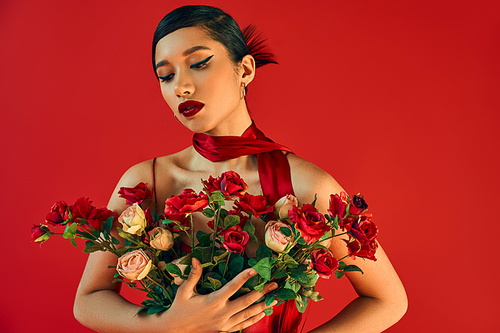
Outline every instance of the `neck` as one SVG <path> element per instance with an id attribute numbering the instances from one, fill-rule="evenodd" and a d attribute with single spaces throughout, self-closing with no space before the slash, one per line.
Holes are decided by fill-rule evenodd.
<path id="1" fill-rule="evenodd" d="M 226 171 L 231 170 L 235 171 L 241 174 L 247 171 L 253 171 L 257 170 L 257 160 L 255 155 L 247 155 L 232 159 L 218 162 L 213 162 L 207 159 L 201 155 L 191 146 L 191 152 L 192 156 L 190 164 L 192 170 L 206 170 L 209 174 L 214 175 L 219 175 Z"/>
<path id="2" fill-rule="evenodd" d="M 252 124 L 252 120 L 249 114 L 245 104 L 240 109 L 233 113 L 224 121 L 214 128 L 204 133 L 205 134 L 211 136 L 241 136 L 245 131 Z"/>

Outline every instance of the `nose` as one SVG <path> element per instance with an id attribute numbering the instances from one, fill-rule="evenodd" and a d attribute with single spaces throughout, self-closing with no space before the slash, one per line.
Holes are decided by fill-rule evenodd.
<path id="1" fill-rule="evenodd" d="M 192 79 L 189 74 L 183 71 L 180 71 L 175 77 L 175 81 L 174 90 L 177 97 L 180 98 L 192 95 L 194 92 L 194 83 L 193 85 Z"/>

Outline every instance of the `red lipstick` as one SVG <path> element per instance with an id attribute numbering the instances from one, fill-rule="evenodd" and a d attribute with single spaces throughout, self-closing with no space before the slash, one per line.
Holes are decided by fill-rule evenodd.
<path id="1" fill-rule="evenodd" d="M 188 118 L 193 116 L 197 114 L 204 106 L 204 104 L 200 102 L 192 100 L 188 100 L 180 104 L 178 107 L 179 112 L 185 117 Z"/>

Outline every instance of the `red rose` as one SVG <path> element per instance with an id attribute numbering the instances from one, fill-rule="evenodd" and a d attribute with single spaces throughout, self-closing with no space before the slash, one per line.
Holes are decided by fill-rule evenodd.
<path id="1" fill-rule="evenodd" d="M 247 232 L 242 230 L 240 226 L 236 225 L 236 226 L 231 227 L 224 231 L 223 235 L 223 244 L 224 248 L 229 251 L 235 253 L 240 253 L 244 252 L 247 243 L 249 239 L 249 236 Z"/>
<path id="2" fill-rule="evenodd" d="M 239 174 L 233 171 L 227 171 L 220 176 L 214 179 L 211 175 L 208 180 L 203 182 L 210 194 L 211 193 L 218 190 L 222 192 L 224 196 L 228 197 L 237 196 L 241 196 L 245 194 L 248 186 L 240 176 Z"/>
<path id="3" fill-rule="evenodd" d="M 34 225 L 31 230 L 31 241 L 34 242 L 40 237 L 47 233 L 47 230 L 45 230 L 39 225 Z M 48 240 L 48 237 L 47 238 Z"/>
<path id="4" fill-rule="evenodd" d="M 91 201 L 89 201 L 88 197 L 82 197 L 77 199 L 76 203 L 70 207 L 71 212 L 73 221 L 82 223 L 81 219 L 86 220 L 91 220 L 95 218 L 97 211 L 95 207 L 91 205 Z"/>
<path id="5" fill-rule="evenodd" d="M 328 212 L 333 219 L 336 215 L 340 220 L 343 216 L 344 217 L 347 204 L 347 196 L 346 192 L 342 191 L 340 195 L 336 194 L 330 196 L 330 205 L 328 211 Z"/>
<path id="6" fill-rule="evenodd" d="M 360 214 L 368 208 L 368 206 L 365 201 L 363 196 L 359 194 L 353 196 L 349 210 L 349 213 L 353 215 L 358 215 Z"/>
<path id="7" fill-rule="evenodd" d="M 321 278 L 329 279 L 332 274 L 339 266 L 338 260 L 331 255 L 330 252 L 324 249 L 320 249 L 311 253 L 311 266 L 318 274 Z"/>
<path id="8" fill-rule="evenodd" d="M 167 215 L 165 218 L 170 220 L 179 222 L 180 225 L 184 227 L 190 227 L 190 220 L 188 217 L 187 219 L 185 215 L 179 214 L 175 214 L 171 215 Z M 180 232 L 181 230 L 178 226 L 178 225 L 172 222 L 168 224 L 171 229 L 172 232 Z M 212 223 L 213 225 L 213 220 Z"/>
<path id="9" fill-rule="evenodd" d="M 208 203 L 207 196 L 201 193 L 198 195 L 194 190 L 190 189 L 184 189 L 181 194 L 177 196 L 173 196 L 165 201 L 165 215 L 181 214 L 185 214 L 192 213 L 196 211 L 201 211 Z"/>
<path id="10" fill-rule="evenodd" d="M 306 242 L 311 243 L 320 238 L 331 229 L 325 224 L 325 220 L 323 215 L 317 211 L 315 207 L 310 204 L 306 204 L 300 209 L 294 206 L 289 211 L 289 216 L 291 220 L 294 224 L 296 229 L 300 231 L 301 235 Z"/>
<path id="11" fill-rule="evenodd" d="M 375 261 L 377 260 L 374 255 L 378 247 L 376 240 L 371 241 L 359 240 L 355 239 L 351 239 L 351 241 L 343 240 L 347 243 L 348 251 L 348 255 L 353 259 L 359 257 Z"/>
<path id="12" fill-rule="evenodd" d="M 152 198 L 152 191 L 147 188 L 148 183 L 141 182 L 132 188 L 126 187 L 121 187 L 118 193 L 120 197 L 125 199 L 127 205 L 132 205 L 135 203 L 141 204 L 145 199 Z"/>
<path id="13" fill-rule="evenodd" d="M 97 208 L 95 214 L 92 219 L 87 219 L 87 222 L 89 226 L 95 229 L 101 229 L 101 224 L 106 221 L 110 216 L 114 217 L 114 221 L 118 218 L 117 214 L 112 211 L 110 211 L 107 207 L 103 206 L 101 209 Z"/>
<path id="14" fill-rule="evenodd" d="M 69 219 L 68 212 L 68 206 L 65 201 L 60 201 L 55 203 L 54 203 L 49 213 L 47 214 L 45 222 L 52 225 L 56 226 L 62 224 L 65 220 Z"/>
<path id="15" fill-rule="evenodd" d="M 371 219 L 371 214 L 361 217 L 352 224 L 350 231 L 351 233 L 356 239 L 366 241 L 373 241 L 377 237 L 378 233 L 378 228 L 375 223 Z"/>
<path id="16" fill-rule="evenodd" d="M 350 216 L 348 216 L 339 221 L 339 225 L 341 229 L 346 231 L 350 231 L 352 226 L 359 218 L 360 217 L 348 215 Z"/>
<path id="17" fill-rule="evenodd" d="M 267 206 L 267 202 L 265 196 L 261 195 L 257 196 L 246 194 L 238 200 L 240 201 L 235 202 L 235 208 L 239 212 L 244 211 L 248 213 L 252 213 L 255 217 L 260 218 L 261 214 L 273 212 L 274 208 L 273 206 Z"/>

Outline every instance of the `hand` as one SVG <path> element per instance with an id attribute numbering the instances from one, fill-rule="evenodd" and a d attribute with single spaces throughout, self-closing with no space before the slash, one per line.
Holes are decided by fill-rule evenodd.
<path id="1" fill-rule="evenodd" d="M 255 290 L 232 301 L 228 299 L 239 290 L 248 279 L 257 274 L 257 272 L 251 268 L 244 271 L 239 274 L 222 288 L 207 295 L 201 295 L 196 292 L 196 285 L 200 278 L 202 273 L 202 269 L 198 260 L 194 258 L 192 260 L 192 268 L 187 280 L 180 286 L 171 308 L 164 313 L 169 319 L 169 327 L 175 327 L 175 331 L 190 332 L 234 332 L 245 328 L 257 322 L 265 316 L 263 310 L 267 308 L 264 302 L 257 304 L 253 303 L 268 292 L 277 288 L 277 284 L 273 282 L 265 285 L 263 291 L 261 292 Z M 276 301 L 271 304 L 271 306 L 276 305 Z"/>

